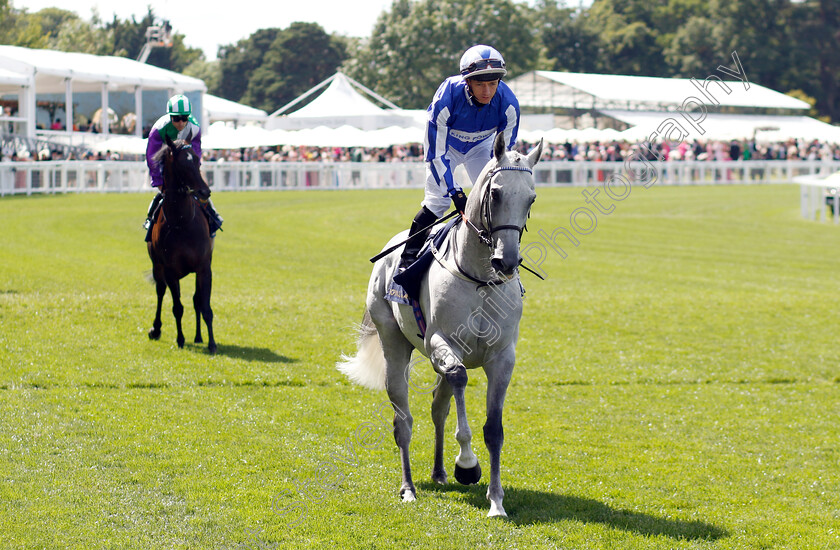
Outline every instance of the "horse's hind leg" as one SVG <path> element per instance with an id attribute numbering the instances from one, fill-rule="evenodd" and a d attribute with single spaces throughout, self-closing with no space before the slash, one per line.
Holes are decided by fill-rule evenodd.
<path id="1" fill-rule="evenodd" d="M 394 321 L 390 327 L 377 326 L 386 364 L 385 386 L 395 414 L 393 423 L 395 441 L 399 449 L 402 469 L 402 482 L 399 492 L 404 502 L 410 502 L 416 500 L 416 490 L 412 479 L 410 463 L 409 447 L 412 435 L 413 418 L 410 414 L 408 396 L 408 378 L 406 374 L 413 348 L 399 330 L 398 325 Z"/>
<path id="2" fill-rule="evenodd" d="M 213 328 L 213 313 L 210 304 L 210 299 L 212 287 L 212 273 L 209 267 L 196 274 L 196 292 L 193 300 L 196 313 L 196 336 L 195 343 L 202 343 L 200 324 L 200 319 L 202 316 L 207 326 L 208 338 L 208 349 L 209 353 L 214 354 L 217 348 L 214 337 Z"/>
<path id="3" fill-rule="evenodd" d="M 431 414 L 435 428 L 435 445 L 434 464 L 432 474 L 432 480 L 440 484 L 446 484 L 448 480 L 444 459 L 445 423 L 450 410 L 451 401 L 453 393 L 452 388 L 445 378 L 441 377 L 434 391 Z"/>
<path id="4" fill-rule="evenodd" d="M 199 276 L 196 274 L 196 285 L 195 292 L 193 296 L 193 302 L 196 319 L 196 330 L 194 343 L 203 343 L 203 340 L 201 330 L 201 299 L 200 292 L 201 288 Z"/>

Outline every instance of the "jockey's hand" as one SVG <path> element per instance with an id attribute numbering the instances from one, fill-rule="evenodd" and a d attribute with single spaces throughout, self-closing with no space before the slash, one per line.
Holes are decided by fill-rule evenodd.
<path id="1" fill-rule="evenodd" d="M 453 203 L 456 209 L 462 214 L 464 214 L 466 205 L 467 197 L 461 189 L 456 189 L 451 196 Z"/>

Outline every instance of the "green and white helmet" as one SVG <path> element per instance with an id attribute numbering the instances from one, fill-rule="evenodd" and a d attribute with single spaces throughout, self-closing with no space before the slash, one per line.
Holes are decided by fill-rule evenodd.
<path id="1" fill-rule="evenodd" d="M 171 97 L 167 103 L 167 113 L 171 115 L 191 115 L 191 104 L 188 98 L 185 95 L 179 94 Z"/>

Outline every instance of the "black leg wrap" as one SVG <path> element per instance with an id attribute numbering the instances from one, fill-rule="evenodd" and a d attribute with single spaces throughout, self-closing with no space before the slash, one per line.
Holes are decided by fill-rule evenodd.
<path id="1" fill-rule="evenodd" d="M 454 473 L 456 480 L 463 485 L 470 485 L 478 483 L 480 481 L 482 473 L 480 465 L 478 464 L 471 468 L 462 468 L 456 462 Z"/>

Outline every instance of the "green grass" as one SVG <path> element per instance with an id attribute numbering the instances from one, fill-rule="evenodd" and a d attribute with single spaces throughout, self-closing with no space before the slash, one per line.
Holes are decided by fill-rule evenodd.
<path id="1" fill-rule="evenodd" d="M 214 201 L 226 221 L 215 251 L 213 298 L 218 355 L 193 343 L 192 276 L 183 282 L 187 347 L 178 350 L 167 295 L 162 340 L 147 340 L 155 305 L 141 225 L 149 195 L 81 195 L 3 198 L 0 207 L 0 548 L 364 548 L 803 549 L 840 547 L 840 373 L 837 346 L 840 227 L 801 220 L 796 186 L 653 187 L 636 189 L 575 246 L 565 242 L 566 259 L 550 251 L 543 265 L 547 281 L 523 274 L 527 296 L 515 371 L 505 408 L 506 440 L 501 464 L 508 521 L 487 520 L 486 477 L 475 487 L 431 485 L 432 437 L 428 395 L 413 392 L 414 434 L 412 456 L 419 501 L 409 506 L 398 501 L 399 463 L 390 430 L 378 416 L 385 395 L 349 385 L 333 368 L 338 356 L 354 349 L 353 323 L 360 321 L 371 257 L 391 235 L 407 227 L 420 199 L 420 191 L 218 193 Z M 522 245 L 539 241 L 538 232 L 569 226 L 570 213 L 586 204 L 580 189 L 541 189 Z M 475 451 L 488 470 L 482 435 L 485 378 L 473 371 L 467 395 Z M 450 475 L 458 444 L 449 436 L 446 460 Z"/>

